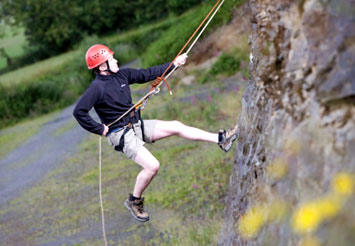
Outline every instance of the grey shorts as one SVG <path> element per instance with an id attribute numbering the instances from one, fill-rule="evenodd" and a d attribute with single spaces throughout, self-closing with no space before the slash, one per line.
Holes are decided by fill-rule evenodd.
<path id="1" fill-rule="evenodd" d="M 145 143 L 143 140 L 142 134 L 141 121 L 133 125 L 133 128 L 128 130 L 124 136 L 123 143 L 123 149 L 118 151 L 121 151 L 130 159 L 134 161 L 140 148 L 146 143 L 152 143 L 152 139 L 157 120 L 144 120 L 144 135 Z M 117 132 L 111 134 L 106 138 L 111 146 L 115 147 L 116 150 L 118 150 L 116 147 L 120 145 L 120 143 L 122 136 L 125 131 L 125 127 Z"/>

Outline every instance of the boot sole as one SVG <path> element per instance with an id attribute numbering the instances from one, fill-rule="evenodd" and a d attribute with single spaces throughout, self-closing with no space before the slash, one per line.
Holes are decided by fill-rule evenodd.
<path id="1" fill-rule="evenodd" d="M 145 219 L 137 217 L 127 202 L 127 200 L 125 200 L 124 205 L 129 211 L 134 219 L 138 220 L 140 222 L 145 222 L 149 221 L 149 217 Z"/>
<path id="2" fill-rule="evenodd" d="M 227 146 L 226 147 L 225 149 L 222 149 L 226 152 L 228 152 L 231 148 L 233 144 L 233 143 L 237 138 L 239 136 L 235 135 L 234 135 Z"/>

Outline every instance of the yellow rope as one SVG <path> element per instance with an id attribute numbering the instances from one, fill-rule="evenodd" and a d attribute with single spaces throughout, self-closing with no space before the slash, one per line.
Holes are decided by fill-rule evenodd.
<path id="1" fill-rule="evenodd" d="M 102 195 L 102 188 L 101 171 L 101 166 L 102 146 L 102 138 L 100 135 L 99 142 L 99 188 L 100 204 L 101 208 L 102 224 L 102 228 L 105 245 L 106 246 L 107 246 L 107 242 L 105 229 L 104 212 L 103 202 Z"/>

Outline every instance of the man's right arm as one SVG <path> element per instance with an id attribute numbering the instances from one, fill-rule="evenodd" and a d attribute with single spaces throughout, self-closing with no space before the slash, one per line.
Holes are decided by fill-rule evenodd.
<path id="1" fill-rule="evenodd" d="M 81 126 L 85 129 L 95 134 L 101 135 L 103 134 L 105 130 L 105 126 L 97 122 L 90 116 L 89 112 L 92 108 L 100 99 L 100 88 L 94 86 L 90 86 L 85 92 L 78 102 L 73 112 L 73 114 L 76 119 Z"/>

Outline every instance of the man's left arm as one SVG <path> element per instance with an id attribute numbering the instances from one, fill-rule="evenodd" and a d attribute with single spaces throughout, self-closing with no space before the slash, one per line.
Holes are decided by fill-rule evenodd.
<path id="1" fill-rule="evenodd" d="M 165 70 L 167 69 L 170 64 L 171 63 L 167 63 L 162 65 L 151 67 L 147 69 L 130 69 L 130 78 L 129 82 L 130 84 L 139 83 L 145 83 L 154 80 L 158 77 L 162 75 Z M 174 62 L 174 63 L 169 70 L 167 74 L 176 67 L 177 67 L 181 66 L 185 64 L 187 57 L 186 53 L 177 57 L 177 58 Z"/>

